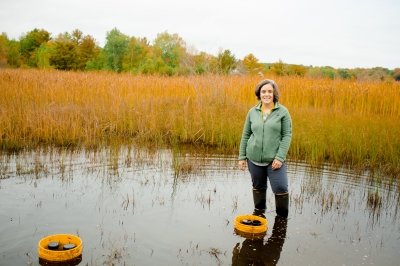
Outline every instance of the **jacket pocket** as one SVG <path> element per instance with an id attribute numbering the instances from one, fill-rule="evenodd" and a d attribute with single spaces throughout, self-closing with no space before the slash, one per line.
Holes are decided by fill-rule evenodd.
<path id="1" fill-rule="evenodd" d="M 246 151 L 246 155 L 248 156 L 253 153 L 255 144 L 255 139 L 254 134 L 252 134 L 249 139 L 247 143 Z"/>

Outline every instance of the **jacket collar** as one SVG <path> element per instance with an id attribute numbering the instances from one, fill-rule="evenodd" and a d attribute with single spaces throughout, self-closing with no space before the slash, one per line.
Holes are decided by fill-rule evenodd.
<path id="1" fill-rule="evenodd" d="M 256 108 L 257 110 L 261 111 L 262 102 L 260 101 L 256 106 Z M 279 104 L 280 103 L 276 102 L 273 109 L 272 110 L 279 108 Z"/>

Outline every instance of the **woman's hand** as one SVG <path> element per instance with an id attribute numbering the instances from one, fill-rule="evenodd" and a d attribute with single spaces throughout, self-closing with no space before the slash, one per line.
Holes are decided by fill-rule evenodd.
<path id="1" fill-rule="evenodd" d="M 280 168 L 281 168 L 282 164 L 282 162 L 277 159 L 273 159 L 275 160 L 272 162 L 272 170 L 276 170 Z"/>
<path id="2" fill-rule="evenodd" d="M 238 165 L 239 165 L 239 169 L 244 171 L 246 169 L 247 165 L 247 161 L 245 160 L 239 160 Z"/>

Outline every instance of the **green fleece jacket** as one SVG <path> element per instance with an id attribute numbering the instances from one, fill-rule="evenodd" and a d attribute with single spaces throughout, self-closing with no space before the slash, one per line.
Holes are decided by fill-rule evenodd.
<path id="1" fill-rule="evenodd" d="M 255 162 L 264 163 L 271 163 L 275 158 L 282 162 L 285 161 L 292 137 L 292 123 L 290 115 L 286 107 L 278 103 L 275 104 L 275 106 L 265 121 L 263 120 L 261 106 L 261 101 L 256 106 L 252 107 L 249 111 L 246 118 L 241 139 L 239 153 L 239 160 L 243 160 L 248 159 Z"/>

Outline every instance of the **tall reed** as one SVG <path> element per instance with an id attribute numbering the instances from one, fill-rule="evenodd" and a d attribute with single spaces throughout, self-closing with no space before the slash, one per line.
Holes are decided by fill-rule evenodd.
<path id="1" fill-rule="evenodd" d="M 255 76 L 197 76 L 181 77 L 135 76 L 128 74 L 63 72 L 48 70 L 8 70 L 0 70 L 0 148 L 4 151 L 34 148 L 40 145 L 73 146 L 96 146 L 111 141 L 130 141 L 140 143 L 163 143 L 205 145 L 217 147 L 229 153 L 237 152 L 244 120 L 248 109 L 256 103 L 253 88 L 260 78 Z M 293 139 L 288 158 L 304 160 L 311 163 L 329 162 L 340 165 L 344 164 L 361 169 L 367 167 L 384 170 L 395 175 L 400 174 L 400 84 L 393 82 L 377 82 L 363 83 L 354 81 L 315 79 L 288 77 L 274 77 L 281 88 L 281 103 L 288 107 L 293 119 Z"/>

